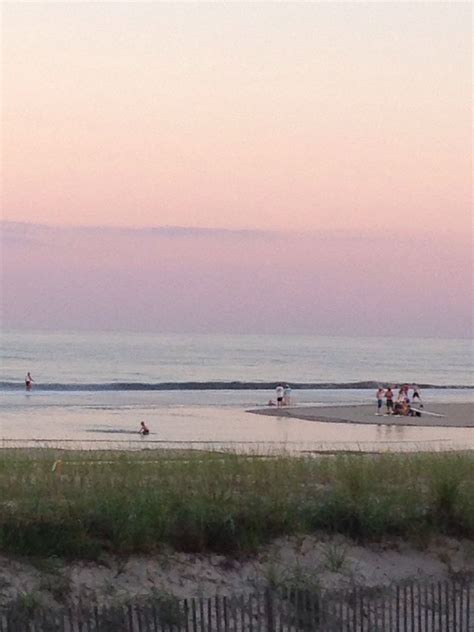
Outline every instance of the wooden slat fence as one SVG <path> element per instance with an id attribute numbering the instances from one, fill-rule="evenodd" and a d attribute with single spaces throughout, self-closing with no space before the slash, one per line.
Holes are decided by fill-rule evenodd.
<path id="1" fill-rule="evenodd" d="M 111 607 L 77 607 L 60 610 L 47 610 L 19 604 L 0 610 L 0 632 L 474 632 L 474 581 L 448 581 L 436 583 L 405 583 L 382 589 L 361 589 L 343 593 L 318 592 L 297 589 L 271 590 L 253 594 L 230 597 L 222 596 L 176 600 L 172 598 L 156 599 L 151 603 Z"/>

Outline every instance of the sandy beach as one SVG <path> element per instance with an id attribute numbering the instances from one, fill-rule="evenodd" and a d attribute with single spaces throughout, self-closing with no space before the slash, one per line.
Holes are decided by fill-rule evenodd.
<path id="1" fill-rule="evenodd" d="M 455 574 L 459 577 L 470 576 L 474 570 L 469 541 L 438 536 L 423 550 L 402 540 L 393 538 L 363 546 L 346 537 L 337 535 L 316 534 L 307 536 L 278 538 L 254 556 L 240 557 L 211 554 L 187 554 L 166 549 L 154 555 L 121 557 L 107 556 L 99 562 L 54 560 L 45 562 L 0 555 L 0 579 L 3 589 L 0 593 L 0 606 L 16 598 L 19 592 L 36 594 L 49 607 L 58 607 L 63 600 L 70 604 L 75 604 L 84 599 L 103 604 L 149 595 L 152 590 L 169 594 L 181 599 L 193 596 L 236 595 L 265 589 L 272 580 L 282 584 L 298 577 L 309 585 L 315 582 L 325 590 L 348 590 L 355 587 L 385 587 L 396 581 L 446 581 Z M 340 554 L 337 569 L 331 561 L 335 550 Z"/>
<path id="2" fill-rule="evenodd" d="M 249 412 L 265 415 L 294 418 L 308 421 L 381 425 L 469 428 L 474 428 L 474 403 L 462 403 L 438 404 L 434 406 L 425 405 L 426 413 L 434 413 L 436 415 L 424 414 L 420 417 L 404 417 L 392 415 L 375 415 L 375 406 L 371 405 L 343 406 L 329 406 L 325 407 L 315 406 L 287 407 L 282 408 L 272 407 L 253 409 Z"/>

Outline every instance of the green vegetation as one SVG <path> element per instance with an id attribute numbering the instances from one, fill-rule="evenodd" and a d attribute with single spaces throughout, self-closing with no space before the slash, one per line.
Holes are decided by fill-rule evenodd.
<path id="1" fill-rule="evenodd" d="M 0 462 L 0 551 L 31 556 L 58 556 L 95 559 L 107 552 L 121 553 L 151 552 L 166 544 L 180 551 L 197 552 L 211 551 L 233 554 L 252 552 L 276 536 L 319 531 L 344 534 L 360 540 L 396 535 L 427 541 L 431 535 L 442 534 L 474 538 L 474 455 L 469 453 L 364 456 L 292 457 L 285 455 L 265 458 L 232 454 L 189 452 L 60 452 L 48 449 L 35 451 L 4 450 Z M 334 567 L 343 562 L 331 556 L 328 562 Z"/>

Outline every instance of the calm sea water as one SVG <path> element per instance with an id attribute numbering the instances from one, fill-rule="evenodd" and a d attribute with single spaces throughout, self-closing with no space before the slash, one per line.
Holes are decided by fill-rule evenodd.
<path id="1" fill-rule="evenodd" d="M 442 385 L 471 385 L 473 381 L 472 342 L 468 340 L 382 338 L 350 338 L 338 337 L 230 335 L 226 336 L 87 333 L 3 333 L 1 340 L 1 365 L 0 382 L 21 382 L 28 369 L 40 384 L 54 383 L 69 384 L 103 384 L 116 382 L 138 382 L 143 383 L 199 381 L 251 381 L 330 382 L 338 383 L 369 380 L 421 382 Z"/>
<path id="2" fill-rule="evenodd" d="M 139 421 L 145 419 L 153 429 L 149 441 L 164 441 L 167 445 L 197 442 L 219 445 L 255 444 L 268 445 L 366 445 L 447 443 L 461 445 L 474 439 L 469 430 L 416 428 L 389 430 L 383 428 L 309 422 L 256 416 L 245 412 L 247 408 L 265 404 L 275 393 L 263 385 L 284 380 L 294 386 L 297 403 L 329 404 L 373 402 L 373 388 L 362 388 L 366 382 L 412 382 L 442 386 L 468 386 L 472 384 L 472 342 L 467 340 L 314 337 L 306 336 L 244 336 L 166 335 L 107 333 L 29 333 L 7 332 L 1 336 L 0 399 L 0 438 L 7 442 L 68 440 L 90 445 L 134 442 Z M 474 390 L 454 388 L 426 389 L 423 395 L 431 402 L 472 402 Z M 24 376 L 29 370 L 36 382 L 32 394 L 24 391 Z M 321 384 L 327 387 L 298 389 L 298 384 Z M 357 388 L 346 388 L 347 383 L 359 383 Z M 190 390 L 189 382 L 200 383 Z"/>

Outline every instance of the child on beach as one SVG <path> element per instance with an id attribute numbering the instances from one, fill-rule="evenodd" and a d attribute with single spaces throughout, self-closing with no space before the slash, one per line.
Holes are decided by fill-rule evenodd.
<path id="1" fill-rule="evenodd" d="M 147 436 L 150 432 L 144 421 L 143 420 L 140 424 L 139 434 L 143 436 Z"/>

